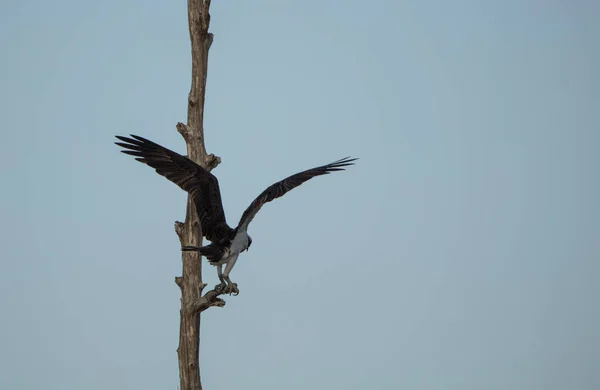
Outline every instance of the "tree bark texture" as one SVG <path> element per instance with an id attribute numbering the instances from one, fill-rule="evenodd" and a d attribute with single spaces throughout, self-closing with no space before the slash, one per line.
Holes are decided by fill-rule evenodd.
<path id="1" fill-rule="evenodd" d="M 208 32 L 210 18 L 209 9 L 211 0 L 188 0 L 188 20 L 191 43 L 192 71 L 191 87 L 188 97 L 188 109 L 187 124 L 177 123 L 177 129 L 186 141 L 188 157 L 210 171 L 219 164 L 220 159 L 212 154 L 207 154 L 204 142 L 203 125 L 204 104 L 207 74 L 208 53 L 214 36 Z M 218 297 L 219 292 L 212 290 L 202 295 L 205 285 L 202 281 L 201 266 L 201 256 L 196 251 L 182 252 L 182 276 L 174 278 L 181 291 L 180 330 L 178 350 L 177 348 L 181 390 L 201 390 L 199 355 L 200 313 L 212 306 L 224 306 L 225 302 Z M 188 195 L 185 223 L 175 222 L 175 230 L 182 245 L 202 246 L 201 226 L 192 199 Z"/>

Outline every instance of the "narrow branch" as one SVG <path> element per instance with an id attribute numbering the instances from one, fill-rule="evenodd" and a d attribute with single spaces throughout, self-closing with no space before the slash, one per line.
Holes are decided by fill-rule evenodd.
<path id="1" fill-rule="evenodd" d="M 191 135 L 186 125 L 180 122 L 179 121 L 176 125 L 176 127 L 177 131 L 181 134 L 185 141 L 187 142 L 191 139 Z"/>
<path id="2" fill-rule="evenodd" d="M 199 299 L 193 302 L 189 308 L 190 311 L 196 313 L 200 313 L 207 309 L 211 307 L 224 307 L 226 303 L 223 299 L 219 298 L 219 296 L 224 294 L 224 291 L 214 289 L 209 291 L 203 296 Z"/>
<path id="3" fill-rule="evenodd" d="M 181 288 L 182 288 L 183 278 L 178 276 L 176 277 L 175 278 L 175 283 Z"/>
<path id="4" fill-rule="evenodd" d="M 181 244 L 183 244 L 183 242 L 185 231 L 185 224 L 179 221 L 175 221 L 174 227 L 175 231 L 179 238 Z"/>
<path id="5" fill-rule="evenodd" d="M 210 172 L 215 168 L 221 163 L 221 158 L 211 153 L 205 156 L 202 166 Z M 176 126 L 177 130 L 182 136 L 186 142 L 191 142 L 193 136 L 192 133 L 184 123 L 178 122 Z"/>
<path id="6" fill-rule="evenodd" d="M 221 162 L 221 158 L 211 153 L 207 157 L 206 155 L 205 164 L 207 170 L 210 171 L 218 166 Z"/>

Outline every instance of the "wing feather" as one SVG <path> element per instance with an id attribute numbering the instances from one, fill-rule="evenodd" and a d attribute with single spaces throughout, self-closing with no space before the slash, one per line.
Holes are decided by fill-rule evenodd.
<path id="1" fill-rule="evenodd" d="M 329 164 L 321 166 L 297 173 L 282 180 L 270 186 L 259 195 L 244 212 L 241 218 L 237 229 L 241 231 L 246 231 L 249 224 L 263 205 L 273 200 L 282 196 L 288 192 L 314 177 L 328 174 L 332 172 L 345 170 L 345 167 L 353 165 L 357 158 L 346 157 Z"/>
<path id="2" fill-rule="evenodd" d="M 116 136 L 121 142 L 114 143 L 126 149 L 121 152 L 136 157 L 135 160 L 144 163 L 153 168 L 158 173 L 177 185 L 192 196 L 201 223 L 203 235 L 209 240 L 217 243 L 230 236 L 233 229 L 227 225 L 223 208 L 218 181 L 215 176 L 188 158 L 144 138 L 136 135 L 131 135 L 132 138 Z"/>

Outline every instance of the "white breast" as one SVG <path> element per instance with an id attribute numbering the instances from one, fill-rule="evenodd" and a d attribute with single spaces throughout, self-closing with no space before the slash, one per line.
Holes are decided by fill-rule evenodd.
<path id="1" fill-rule="evenodd" d="M 232 241 L 231 246 L 231 252 L 234 253 L 238 254 L 242 252 L 243 250 L 247 249 L 249 240 L 246 232 L 238 232 Z"/>

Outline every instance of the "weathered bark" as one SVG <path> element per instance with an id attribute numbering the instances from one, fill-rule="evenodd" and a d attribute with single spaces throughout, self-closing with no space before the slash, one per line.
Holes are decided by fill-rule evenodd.
<path id="1" fill-rule="evenodd" d="M 210 18 L 209 12 L 210 0 L 188 0 L 188 17 L 192 58 L 192 74 L 191 89 L 188 96 L 188 111 L 187 124 L 177 123 L 177 129 L 186 141 L 188 157 L 210 171 L 219 164 L 220 159 L 212 154 L 207 154 L 204 142 L 203 125 L 204 106 L 208 59 L 208 54 L 213 38 L 212 34 L 208 33 Z M 182 252 L 182 277 L 176 277 L 175 281 L 181 290 L 180 331 L 178 355 L 181 390 L 201 390 L 199 355 L 200 313 L 212 306 L 224 306 L 225 302 L 217 296 L 221 295 L 214 289 L 202 296 L 203 289 L 207 286 L 202 282 L 201 267 L 201 256 L 196 252 Z M 201 228 L 194 204 L 188 196 L 185 223 L 175 222 L 175 229 L 182 245 L 202 246 Z"/>

